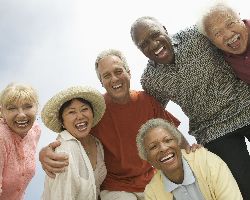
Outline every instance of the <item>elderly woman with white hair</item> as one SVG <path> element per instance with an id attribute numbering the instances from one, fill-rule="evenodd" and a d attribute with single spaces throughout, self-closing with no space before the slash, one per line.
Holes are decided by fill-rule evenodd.
<path id="1" fill-rule="evenodd" d="M 59 134 L 57 138 L 62 144 L 56 148 L 55 152 L 62 152 L 68 154 L 69 160 L 69 164 L 64 172 L 56 175 L 55 179 L 46 176 L 46 177 L 42 199 L 45 200 L 95 200 L 99 198 L 100 186 L 106 176 L 107 172 L 104 160 L 103 147 L 99 140 L 90 134 L 90 130 L 100 121 L 105 111 L 106 105 L 103 97 L 100 92 L 93 88 L 85 86 L 74 86 L 61 91 L 51 98 L 45 105 L 42 110 L 41 116 L 44 123 L 49 129 Z"/>
<path id="2" fill-rule="evenodd" d="M 148 200 L 184 200 L 239 200 L 243 199 L 240 192 L 237 184 L 229 169 L 223 160 L 214 154 L 203 148 L 198 149 L 194 152 L 187 154 L 180 149 L 179 145 L 181 141 L 181 133 L 172 125 L 168 122 L 162 119 L 151 119 L 141 126 L 136 139 L 139 156 L 153 165 L 158 170 L 150 182 L 145 189 L 145 199 Z"/>

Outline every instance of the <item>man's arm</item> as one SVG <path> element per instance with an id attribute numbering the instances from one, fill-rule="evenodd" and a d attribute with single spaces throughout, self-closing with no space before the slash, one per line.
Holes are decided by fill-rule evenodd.
<path id="1" fill-rule="evenodd" d="M 56 153 L 54 152 L 56 147 L 60 146 L 60 141 L 56 141 L 52 143 L 51 143 L 46 147 L 42 148 L 40 152 L 39 153 L 39 159 L 41 163 L 43 169 L 49 177 L 54 178 L 56 177 L 55 173 L 60 173 L 65 171 L 65 167 L 68 166 L 69 162 L 68 159 L 68 155 L 64 153 Z"/>

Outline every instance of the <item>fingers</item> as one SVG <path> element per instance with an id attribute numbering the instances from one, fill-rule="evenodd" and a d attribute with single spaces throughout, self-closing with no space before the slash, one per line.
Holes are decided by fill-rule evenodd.
<path id="1" fill-rule="evenodd" d="M 192 144 L 191 149 L 192 153 L 193 152 L 197 151 L 195 150 L 200 148 L 203 147 L 201 144 L 194 144 L 196 143 Z"/>
<path id="2" fill-rule="evenodd" d="M 59 173 L 63 172 L 68 165 L 69 163 L 68 159 L 68 155 L 65 153 L 58 153 L 54 152 L 54 149 L 59 146 L 60 146 L 60 142 L 58 141 L 57 141 L 50 144 L 42 149 L 39 154 L 39 159 L 41 163 L 43 168 L 47 175 L 51 177 L 55 177 L 55 173 Z"/>
<path id="3" fill-rule="evenodd" d="M 202 146 L 203 148 L 203 145 L 194 143 L 195 144 L 190 145 L 192 146 L 188 145 L 184 148 L 186 149 L 185 150 L 188 155 L 190 152 L 195 152 L 196 150 L 201 148 Z"/>
<path id="4" fill-rule="evenodd" d="M 63 161 L 65 162 L 60 161 L 56 161 L 49 158 L 46 158 L 42 164 L 42 167 L 48 176 L 52 178 L 55 178 L 56 174 L 56 173 L 60 173 L 64 172 L 66 168 L 68 165 L 68 161 Z"/>
<path id="5" fill-rule="evenodd" d="M 65 153 L 56 153 L 53 151 L 49 151 L 47 155 L 49 159 L 54 161 L 63 162 L 66 164 L 64 165 L 68 165 L 68 155 Z"/>
<path id="6" fill-rule="evenodd" d="M 51 161 L 48 165 L 46 162 L 43 166 L 44 171 L 47 171 L 53 174 L 57 173 L 61 173 L 65 171 L 66 167 L 66 165 L 62 165 L 61 163 L 53 163 L 53 167 L 51 164 Z M 57 166 L 59 167 L 54 167 Z"/>
<path id="7" fill-rule="evenodd" d="M 187 146 L 186 146 L 185 150 L 188 155 L 191 151 L 191 146 L 189 145 Z"/>
<path id="8" fill-rule="evenodd" d="M 55 150 L 55 148 L 61 145 L 61 142 L 57 140 L 53 142 L 48 145 L 48 147 L 52 149 L 53 150 Z"/>
<path id="9" fill-rule="evenodd" d="M 44 164 L 43 162 L 44 166 L 48 166 L 49 167 L 44 167 L 49 170 L 52 169 L 58 170 L 56 169 L 60 168 L 58 169 L 62 168 L 65 168 L 69 164 L 68 160 L 63 159 L 65 160 L 52 159 L 48 157 L 46 159 L 45 157 Z M 57 158 L 60 156 L 54 156 Z M 56 170 L 55 172 L 57 172 Z"/>
<path id="10" fill-rule="evenodd" d="M 51 178 L 55 178 L 57 176 L 55 174 L 45 169 L 44 170 L 49 177 Z"/>

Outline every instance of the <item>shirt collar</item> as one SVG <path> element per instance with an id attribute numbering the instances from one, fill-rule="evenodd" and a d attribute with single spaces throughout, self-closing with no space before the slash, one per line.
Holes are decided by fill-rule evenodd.
<path id="1" fill-rule="evenodd" d="M 78 140 L 70 134 L 67 130 L 65 130 L 60 133 L 59 134 L 62 139 L 66 141 L 71 140 Z"/>
<path id="2" fill-rule="evenodd" d="M 195 183 L 195 181 L 196 181 L 192 171 L 189 165 L 186 160 L 182 157 L 183 168 L 184 172 L 184 178 L 183 183 L 179 184 L 176 184 L 168 179 L 163 173 L 164 172 L 160 172 L 162 173 L 163 181 L 165 189 L 167 192 L 171 192 L 180 186 L 185 185 L 189 185 Z"/>

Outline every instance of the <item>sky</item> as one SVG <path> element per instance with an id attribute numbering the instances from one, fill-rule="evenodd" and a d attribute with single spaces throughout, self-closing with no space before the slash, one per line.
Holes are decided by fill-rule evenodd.
<path id="1" fill-rule="evenodd" d="M 94 68 L 95 58 L 100 51 L 111 48 L 119 49 L 123 52 L 127 59 L 132 74 L 131 83 L 131 89 L 141 90 L 139 80 L 147 61 L 146 57 L 139 51 L 133 43 L 130 37 L 130 26 L 138 17 L 145 16 L 152 16 L 160 20 L 166 27 L 171 35 L 181 29 L 182 29 L 195 23 L 199 13 L 209 0 L 156 0 L 152 1 L 144 0 L 128 1 L 106 0 L 107 1 L 95 0 L 87 1 L 79 0 L 0 0 L 0 30 L 1 34 L 0 45 L 0 91 L 11 82 L 20 82 L 29 84 L 36 88 L 40 97 L 40 110 L 48 99 L 60 90 L 73 85 L 87 85 L 98 88 L 101 92 L 105 92 L 96 76 Z M 37 165 L 36 174 L 29 185 L 26 192 L 25 200 L 39 200 L 43 190 L 44 176 L 45 175 L 38 160 L 38 153 L 40 149 L 56 139 L 56 134 L 53 133 L 42 124 L 39 115 L 38 119 L 42 127 L 42 133 L 37 150 Z M 181 124 L 180 129 L 191 144 L 196 140 L 187 134 L 188 130 L 188 119 L 183 113 L 179 106 L 171 102 L 166 106 L 168 110 L 181 120 Z M 249 4 L 248 0 L 237 0 L 237 2 L 231 0 L 230 3 L 239 10 L 242 18 L 250 18 L 249 8 Z"/>

